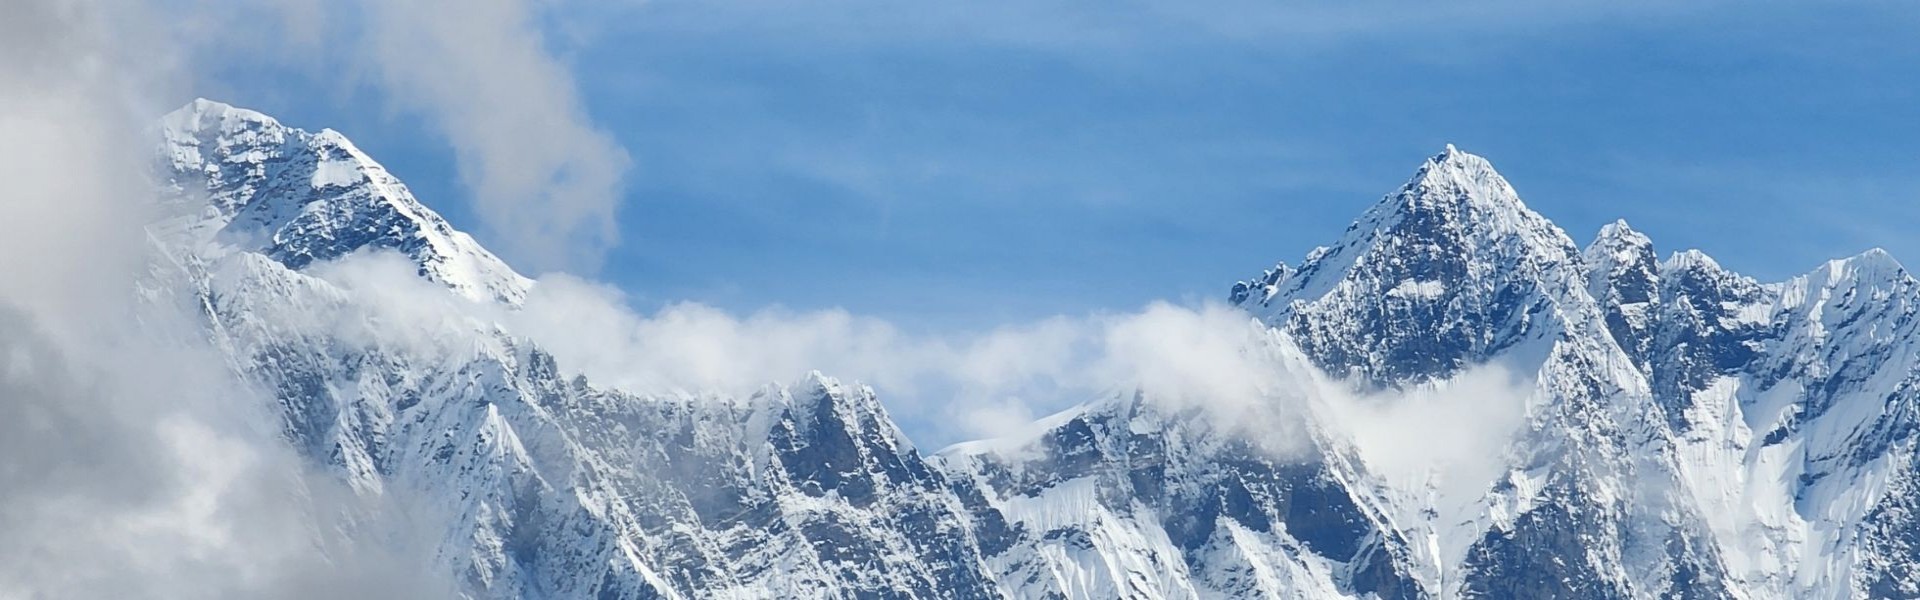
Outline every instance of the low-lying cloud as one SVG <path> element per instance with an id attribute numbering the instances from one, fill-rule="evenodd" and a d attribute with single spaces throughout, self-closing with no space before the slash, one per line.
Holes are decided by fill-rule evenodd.
<path id="1" fill-rule="evenodd" d="M 149 86 L 180 76 L 187 55 L 168 45 L 139 1 L 25 0 L 0 19 L 0 198 L 0 405 L 0 546 L 0 597 L 435 597 L 452 588 L 431 564 L 433 533 L 416 538 L 398 498 L 361 497 L 329 474 L 315 472 L 280 439 L 271 397 L 239 380 L 221 353 L 203 344 L 192 316 L 159 292 L 140 303 L 129 288 L 170 268 L 142 234 L 155 184 L 146 177 L 148 99 L 169 95 Z M 403 259 L 375 253 L 313 268 L 383 318 L 357 313 L 302 315 L 323 332 L 443 348 L 448 328 L 483 332 L 495 322 L 551 351 L 562 366 L 605 385 L 634 391 L 742 394 L 816 370 L 874 384 L 908 426 L 946 441 L 1026 433 L 1036 417 L 1084 401 L 1135 391 L 1178 407 L 1200 407 L 1228 426 L 1262 428 L 1314 419 L 1357 446 L 1364 460 L 1389 477 L 1410 480 L 1441 471 L 1473 485 L 1497 473 L 1506 428 L 1519 423 L 1525 388 L 1500 372 L 1391 396 L 1358 394 L 1303 367 L 1284 341 L 1232 307 L 1154 303 L 1134 312 L 1062 317 L 974 332 L 919 335 L 883 320 L 837 311 L 764 310 L 743 316 L 688 302 L 640 314 L 613 288 L 568 275 L 546 275 L 519 309 L 466 302 L 419 278 Z M 625 153 L 585 115 L 575 84 L 540 36 L 533 7 L 523 0 L 425 1 L 365 4 L 371 69 L 403 107 L 429 117 L 451 140 L 480 216 L 516 259 L 535 268 L 590 268 L 610 243 Z"/>
<path id="2" fill-rule="evenodd" d="M 1475 498 L 1505 470 L 1507 445 L 1524 424 L 1529 400 L 1535 394 L 1534 381 L 1497 362 L 1461 372 L 1450 379 L 1390 392 L 1357 393 L 1344 386 L 1323 383 L 1317 387 L 1317 417 L 1349 441 L 1372 471 L 1394 485 L 1415 489 L 1430 486 L 1451 488 L 1439 490 L 1447 496 Z"/>
<path id="3" fill-rule="evenodd" d="M 1349 444 L 1378 476 L 1409 487 L 1443 483 L 1484 487 L 1504 470 L 1506 445 L 1524 420 L 1533 383 L 1504 365 L 1486 365 L 1445 381 L 1393 391 L 1364 391 L 1320 373 L 1285 336 L 1264 326 L 1242 311 L 1216 302 L 1187 307 L 1158 301 L 1133 312 L 1060 317 L 972 332 L 915 335 L 887 321 L 834 310 L 799 312 L 775 308 L 739 315 L 695 303 L 672 304 L 647 315 L 633 310 L 616 288 L 565 275 L 543 276 L 520 308 L 467 301 L 417 276 L 410 261 L 392 253 L 369 253 L 317 266 L 309 272 L 348 291 L 357 310 L 408 311 L 409 315 L 328 317 L 321 330 L 355 329 L 365 323 L 436 323 L 423 333 L 409 334 L 384 325 L 363 330 L 386 341 L 416 335 L 418 345 L 441 343 L 450 330 L 487 335 L 493 323 L 551 353 L 564 371 L 584 375 L 597 385 L 645 394 L 748 396 L 770 383 L 795 380 L 813 370 L 874 385 L 895 417 L 930 449 L 952 442 L 1030 434 L 1036 418 L 1079 403 L 1134 392 L 1173 410 L 1196 409 L 1223 429 L 1247 434 L 1273 452 L 1305 451 L 1311 425 L 1330 441 Z"/>
<path id="4" fill-rule="evenodd" d="M 949 439 L 999 435 L 1013 421 L 1109 393 L 1137 389 L 1170 402 L 1254 408 L 1277 383 L 1259 344 L 1269 335 L 1243 312 L 1215 303 L 1192 308 L 1157 302 L 1137 312 L 1054 318 L 974 332 L 911 334 L 890 322 L 836 309 L 800 312 L 773 307 L 742 316 L 696 303 L 675 303 L 647 315 L 632 310 L 619 289 L 564 274 L 539 278 L 523 305 L 516 308 L 466 301 L 419 277 L 408 259 L 388 252 L 358 254 L 308 270 L 360 299 L 349 304 L 394 314 L 379 316 L 352 311 L 312 325 L 322 331 L 355 331 L 384 340 L 406 340 L 422 351 L 462 325 L 446 323 L 446 314 L 464 315 L 470 332 L 486 332 L 470 325 L 498 323 L 555 356 L 564 370 L 585 375 L 599 385 L 645 393 L 715 393 L 744 397 L 772 382 L 795 380 L 813 371 L 872 384 L 887 394 L 889 406 L 906 419 L 938 424 L 933 432 Z M 363 326 L 368 323 L 433 323 L 418 332 Z"/>
<path id="5" fill-rule="evenodd" d="M 150 179 L 149 99 L 165 95 L 152 86 L 171 78 L 182 56 L 148 25 L 159 21 L 139 2 L 28 0 L 10 3 L 0 25 L 0 181 L 0 352 L 0 500 L 0 597 L 165 598 L 350 597 L 435 597 L 449 589 L 408 541 L 352 534 L 356 521 L 378 531 L 406 531 L 391 509 L 353 495 L 335 478 L 311 472 L 278 437 L 269 397 L 245 386 L 201 336 L 185 305 L 173 303 L 161 282 L 169 264 L 144 235 L 159 187 Z"/>
<path id="6" fill-rule="evenodd" d="M 237 598 L 426 598 L 451 596 L 451 587 L 431 567 L 430 536 L 405 537 L 411 526 L 386 498 L 356 496 L 333 476 L 314 470 L 281 442 L 265 414 L 265 397 L 238 386 L 209 349 L 144 336 L 122 337 L 77 356 L 39 330 L 25 313 L 0 308 L 0 404 L 10 416 L 0 424 L 0 506 L 0 557 L 0 596 L 46 597 Z"/>

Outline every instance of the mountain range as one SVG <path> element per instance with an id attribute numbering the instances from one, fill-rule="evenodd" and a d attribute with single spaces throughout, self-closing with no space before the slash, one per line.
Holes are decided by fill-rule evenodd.
<path id="1" fill-rule="evenodd" d="M 1035 424 L 1027 434 L 923 452 L 900 430 L 873 389 L 817 373 L 745 394 L 616 386 L 589 380 L 509 320 L 474 316 L 513 313 L 537 286 L 414 197 L 407 187 L 338 132 L 297 130 L 256 112 L 200 99 L 162 118 L 158 162 L 166 216 L 149 229 L 172 260 L 162 269 L 236 373 L 269 392 L 286 443 L 364 496 L 407 498 L 436 535 L 434 562 L 472 598 L 1920 598 L 1920 495 L 1914 434 L 1920 430 L 1920 283 L 1882 250 L 1833 261 L 1785 282 L 1757 282 L 1694 250 L 1666 255 L 1622 221 L 1604 227 L 1584 246 L 1528 206 L 1486 159 L 1447 146 L 1328 245 L 1225 290 L 1248 324 L 1249 349 L 1277 370 L 1264 404 L 1224 419 L 1215 404 L 1174 401 L 1139 389 L 1096 398 Z M 330 269 L 344 258 L 371 253 L 389 257 L 432 295 L 398 303 Z M 1357 411 L 1423 402 L 1436 409 L 1414 434 L 1382 437 L 1353 426 Z M 1410 467 L 1405 455 L 1457 456 L 1451 464 Z"/>

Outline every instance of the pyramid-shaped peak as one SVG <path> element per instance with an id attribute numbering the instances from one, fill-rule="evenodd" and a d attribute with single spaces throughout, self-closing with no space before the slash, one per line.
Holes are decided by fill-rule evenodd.
<path id="1" fill-rule="evenodd" d="M 1512 260 L 1523 254 L 1535 255 L 1548 262 L 1568 259 L 1578 254 L 1578 247 L 1555 225 L 1526 206 L 1512 186 L 1485 159 L 1449 144 L 1440 154 L 1428 157 L 1406 183 L 1382 198 L 1360 217 L 1328 254 L 1342 261 L 1354 259 L 1375 246 L 1381 253 L 1394 254 L 1424 248 L 1437 248 L 1463 258 L 1472 255 L 1482 260 Z M 1497 247 L 1501 256 L 1479 256 Z M 1322 262 L 1309 256 L 1308 263 Z"/>
<path id="2" fill-rule="evenodd" d="M 1646 239 L 1646 236 L 1636 230 L 1624 219 L 1618 219 L 1601 227 L 1598 239 Z"/>
<path id="3" fill-rule="evenodd" d="M 1622 218 L 1601 227 L 1588 249 L 1589 253 L 1597 251 L 1617 252 L 1627 250 L 1650 252 L 1653 244 L 1649 237 L 1633 228 Z"/>
<path id="4" fill-rule="evenodd" d="M 1512 187 L 1494 168 L 1489 160 L 1461 150 L 1449 143 L 1440 153 L 1429 157 L 1401 190 L 1387 199 L 1389 204 L 1430 205 L 1467 203 L 1483 208 L 1505 211 L 1524 211 L 1525 207 Z"/>
<path id="5" fill-rule="evenodd" d="M 1558 319 L 1585 320 L 1598 317 L 1562 294 L 1566 283 L 1583 276 L 1578 246 L 1554 224 L 1526 207 L 1510 184 L 1484 159 L 1450 146 L 1440 154 L 1427 157 L 1409 181 L 1377 202 L 1334 244 L 1307 257 L 1298 269 L 1265 285 L 1242 283 L 1229 296 L 1269 325 L 1286 329 L 1323 369 L 1333 373 L 1356 374 L 1372 384 L 1387 385 L 1449 375 L 1533 334 L 1513 324 L 1524 315 L 1559 307 Z"/>
<path id="6" fill-rule="evenodd" d="M 1519 235 L 1538 238 L 1543 242 L 1557 245 L 1564 235 L 1548 221 L 1528 208 L 1508 181 L 1497 172 L 1489 161 L 1449 144 L 1441 153 L 1427 158 L 1405 184 L 1376 203 L 1350 231 L 1362 238 L 1373 237 L 1377 231 L 1396 228 L 1396 224 L 1419 224 L 1417 228 L 1431 233 L 1444 230 L 1475 231 L 1495 235 Z"/>
<path id="7" fill-rule="evenodd" d="M 1615 340 L 1636 359 L 1644 362 L 1648 344 L 1645 317 L 1625 311 L 1621 306 L 1655 301 L 1659 298 L 1660 268 L 1652 241 L 1646 236 L 1631 228 L 1625 220 L 1617 220 L 1601 227 L 1595 238 L 1583 252 L 1583 261 L 1589 270 L 1589 295 L 1606 303 Z"/>

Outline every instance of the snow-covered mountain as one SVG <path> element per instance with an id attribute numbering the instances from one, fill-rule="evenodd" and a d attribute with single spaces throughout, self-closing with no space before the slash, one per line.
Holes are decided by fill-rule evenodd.
<path id="1" fill-rule="evenodd" d="M 413 197 L 402 183 L 336 131 L 327 128 L 315 133 L 287 127 L 261 113 L 199 98 L 162 119 L 162 171 L 168 175 L 178 214 L 171 225 L 192 229 L 191 235 L 264 256 L 295 270 L 364 249 L 394 250 L 417 261 L 422 276 L 442 283 L 468 297 L 513 302 L 523 299 L 530 282 Z"/>
<path id="2" fill-rule="evenodd" d="M 1337 242 L 1231 288 L 1230 302 L 1247 312 L 1253 346 L 1300 389 L 1272 390 L 1300 405 L 1298 427 L 1226 427 L 1205 408 L 1132 392 L 1094 400 L 1045 420 L 1027 437 L 962 444 L 930 457 L 903 436 L 871 389 L 817 374 L 752 394 L 621 389 L 576 376 L 524 332 L 478 316 L 516 310 L 536 286 L 414 198 L 400 182 L 336 132 L 291 129 L 261 114 L 202 99 L 164 117 L 160 166 L 174 211 L 152 230 L 233 367 L 276 397 L 285 437 L 306 458 L 330 469 L 363 494 L 402 497 L 440 537 L 437 561 L 474 598 L 1340 598 L 1920 598 L 1920 485 L 1914 467 L 1920 381 L 1920 284 L 1884 251 L 1836 261 L 1788 282 L 1761 284 L 1690 250 L 1659 259 L 1651 240 L 1618 222 L 1584 248 L 1526 205 L 1486 160 L 1449 147 L 1362 216 Z M 1497 431 L 1473 469 L 1406 471 L 1342 421 L 1338 397 L 1414 403 L 1431 394 L 1465 395 L 1468 409 L 1514 395 L 1512 431 Z M 446 298 L 409 304 L 374 300 L 326 268 L 330 261 L 370 249 L 395 252 Z M 1476 384 L 1492 370 L 1521 382 L 1508 387 Z"/>

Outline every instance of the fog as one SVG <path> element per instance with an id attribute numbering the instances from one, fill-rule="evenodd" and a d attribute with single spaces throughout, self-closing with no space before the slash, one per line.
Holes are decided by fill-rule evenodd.
<path id="1" fill-rule="evenodd" d="M 0 596 L 196 598 L 313 597 L 431 597 L 450 589 L 428 569 L 398 511 L 349 494 L 334 478 L 313 472 L 280 441 L 269 397 L 247 387 L 202 337 L 187 307 L 167 292 L 173 275 L 142 231 L 154 208 L 155 183 L 149 177 L 151 99 L 164 95 L 160 83 L 181 75 L 187 53 L 169 44 L 148 6 L 137 3 L 27 0 L 10 4 L 0 24 L 0 182 L 0 322 L 0 444 L 0 566 Z M 353 535 L 361 525 L 394 535 Z"/>

